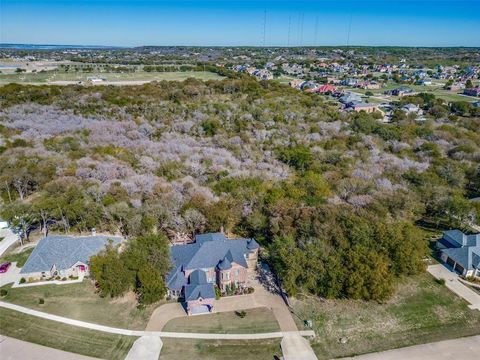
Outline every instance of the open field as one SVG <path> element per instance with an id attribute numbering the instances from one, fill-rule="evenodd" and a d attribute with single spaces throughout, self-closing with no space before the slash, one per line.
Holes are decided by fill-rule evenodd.
<path id="1" fill-rule="evenodd" d="M 60 84 L 64 82 L 73 83 L 84 82 L 90 77 L 100 77 L 105 79 L 109 83 L 122 82 L 134 82 L 157 81 L 167 80 L 174 81 L 182 81 L 188 78 L 194 78 L 202 80 L 211 80 L 222 79 L 222 77 L 214 73 L 206 71 L 170 72 L 146 72 L 120 73 L 93 73 L 71 72 L 50 71 L 48 72 L 13 74 L 0 74 L 0 85 L 4 85 L 9 83 L 32 84 Z"/>
<path id="2" fill-rule="evenodd" d="M 452 293 L 444 286 L 439 284 L 428 274 L 423 274 L 405 280 L 399 287 L 394 297 L 386 304 L 350 300 L 322 301 L 313 297 L 294 301 L 294 310 L 300 319 L 313 319 L 313 326 L 318 335 L 316 341 L 312 345 L 319 359 L 327 359 L 331 358 L 349 356 L 453 338 L 480 334 L 480 311 L 470 310 L 464 301 Z M 304 325 L 298 320 L 299 327 Z M 342 343 L 341 339 L 347 342 Z"/>
<path id="3" fill-rule="evenodd" d="M 213 333 L 250 333 L 271 332 L 280 331 L 280 328 L 271 310 L 264 308 L 254 308 L 256 309 L 245 310 L 246 316 L 241 318 L 233 312 L 226 312 L 188 317 L 187 316 L 170 320 L 162 330 L 168 332 L 190 332 Z"/>
<path id="4" fill-rule="evenodd" d="M 100 332 L 67 325 L 52 321 L 39 318 L 2 308 L 0 308 L 0 334 L 3 335 L 38 344 L 62 350 L 99 358 L 116 360 L 125 358 L 125 357 L 136 338 Z"/>
<path id="5" fill-rule="evenodd" d="M 264 340 L 203 340 L 162 338 L 163 346 L 160 357 L 163 360 L 210 360 L 214 359 L 229 360 L 268 360 L 273 359 L 273 355 L 281 356 L 280 339 Z"/>
<path id="6" fill-rule="evenodd" d="M 7 262 L 17 262 L 17 267 L 22 267 L 25 263 L 32 252 L 34 248 L 33 247 L 25 250 L 19 253 L 10 253 L 0 258 L 0 263 Z"/>
<path id="7" fill-rule="evenodd" d="M 12 288 L 8 285 L 2 288 L 8 290 L 8 295 L 1 300 L 8 302 L 45 312 L 57 315 L 99 324 L 136 330 L 144 330 L 150 316 L 157 304 L 149 306 L 142 310 L 137 309 L 135 300 L 132 294 L 119 299 L 102 298 L 95 293 L 95 289 L 90 280 L 86 279 L 81 283 L 62 285 L 46 285 L 30 287 L 16 288 Z M 39 298 L 43 298 L 45 303 L 41 305 L 39 303 Z"/>

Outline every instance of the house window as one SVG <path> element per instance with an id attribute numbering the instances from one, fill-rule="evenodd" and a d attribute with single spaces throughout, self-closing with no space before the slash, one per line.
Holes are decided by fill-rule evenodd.
<path id="1" fill-rule="evenodd" d="M 239 269 L 236 269 L 235 271 L 235 275 L 238 276 L 239 274 Z"/>
<path id="2" fill-rule="evenodd" d="M 226 272 L 222 274 L 222 279 L 225 280 L 229 280 L 230 276 L 230 273 L 228 272 Z"/>

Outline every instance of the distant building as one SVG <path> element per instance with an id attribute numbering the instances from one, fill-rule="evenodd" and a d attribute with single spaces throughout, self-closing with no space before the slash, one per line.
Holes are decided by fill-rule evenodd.
<path id="1" fill-rule="evenodd" d="M 328 84 L 324 84 L 326 85 L 321 85 L 317 90 L 318 93 L 333 93 L 337 90 L 336 89 L 333 85 Z"/>
<path id="2" fill-rule="evenodd" d="M 347 109 L 350 108 L 355 111 L 357 112 L 364 111 L 368 113 L 378 112 L 382 112 L 379 109 L 378 105 L 371 103 L 367 103 L 361 102 L 359 103 L 355 103 L 347 104 Z"/>
<path id="3" fill-rule="evenodd" d="M 362 102 L 361 96 L 358 94 L 350 92 L 346 92 L 345 94 L 340 97 L 339 101 L 344 104 L 358 103 Z"/>

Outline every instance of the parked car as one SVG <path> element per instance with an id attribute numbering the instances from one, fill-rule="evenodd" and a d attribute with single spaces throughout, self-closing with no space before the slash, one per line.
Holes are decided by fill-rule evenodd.
<path id="1" fill-rule="evenodd" d="M 0 265 L 0 273 L 6 273 L 11 265 L 11 263 L 9 262 L 5 262 Z"/>

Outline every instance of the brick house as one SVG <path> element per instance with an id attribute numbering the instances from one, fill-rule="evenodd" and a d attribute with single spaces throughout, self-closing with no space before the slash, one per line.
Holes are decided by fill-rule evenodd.
<path id="1" fill-rule="evenodd" d="M 186 305 L 187 314 L 195 314 L 209 312 L 213 309 L 215 297 L 215 285 L 224 293 L 228 286 L 245 287 L 248 273 L 254 271 L 257 265 L 259 244 L 253 239 L 227 239 L 223 233 L 208 233 L 195 236 L 195 243 L 171 246 L 171 256 L 173 267 L 166 280 L 169 295 L 175 297 L 183 297 Z"/>

